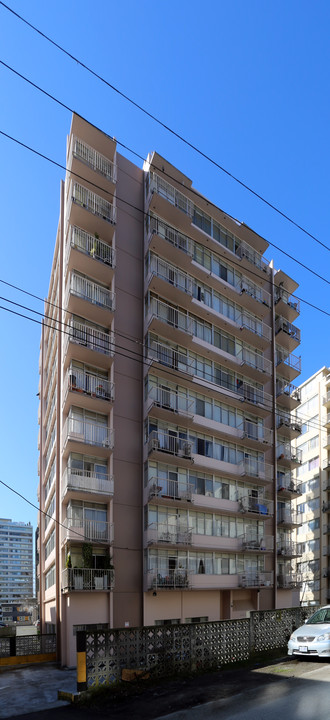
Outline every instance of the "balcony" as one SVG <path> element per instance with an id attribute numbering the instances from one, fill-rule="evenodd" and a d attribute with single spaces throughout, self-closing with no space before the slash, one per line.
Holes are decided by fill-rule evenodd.
<path id="1" fill-rule="evenodd" d="M 172 480 L 168 478 L 152 477 L 149 482 L 147 490 L 148 494 L 148 500 L 154 502 L 159 499 L 166 500 L 170 500 L 192 502 L 193 486 L 185 481 Z"/>
<path id="2" fill-rule="evenodd" d="M 271 329 L 268 325 L 243 311 L 237 317 L 236 321 L 239 325 L 240 331 L 240 336 L 242 340 L 253 345 L 260 350 L 265 350 L 269 345 L 271 341 Z"/>
<path id="3" fill-rule="evenodd" d="M 253 480 L 259 483 L 259 482 L 263 484 L 266 483 L 271 482 L 273 478 L 273 469 L 272 465 L 263 462 L 251 457 L 247 457 L 240 462 L 238 466 L 238 470 L 239 474 L 247 480 Z"/>
<path id="4" fill-rule="evenodd" d="M 169 524 L 171 523 L 155 523 L 150 523 L 147 529 L 147 544 L 150 545 L 167 544 L 173 545 L 188 546 L 192 544 L 192 532 L 190 528 L 183 524 L 177 523 Z"/>
<path id="5" fill-rule="evenodd" d="M 105 543 L 109 544 L 113 543 L 113 524 L 105 521 L 95 521 L 78 518 L 66 518 L 62 524 L 62 542 L 84 542 Z"/>
<path id="6" fill-rule="evenodd" d="M 301 514 L 295 513 L 293 510 L 280 508 L 278 511 L 278 515 L 277 519 L 278 525 L 289 528 L 297 526 L 302 524 L 302 518 Z"/>
<path id="7" fill-rule="evenodd" d="M 330 392 L 329 389 L 323 399 L 323 405 L 328 408 L 330 407 Z"/>
<path id="8" fill-rule="evenodd" d="M 239 293 L 244 296 L 244 306 L 250 311 L 256 314 L 256 315 L 265 314 L 271 305 L 271 300 L 270 293 L 246 278 L 242 278 L 241 282 L 236 288 Z M 262 312 L 262 305 L 264 309 Z"/>
<path id="9" fill-rule="evenodd" d="M 171 329 L 167 334 L 174 342 L 180 342 L 180 335 L 182 332 L 181 339 L 182 342 L 186 343 L 187 341 L 185 336 L 188 335 L 192 336 L 193 332 L 193 328 L 192 319 L 185 313 L 179 310 L 175 307 L 156 298 L 152 297 L 150 303 L 147 313 L 146 322 L 148 329 L 151 331 L 162 334 L 164 331 L 164 323 Z"/>
<path id="10" fill-rule="evenodd" d="M 241 440 L 247 439 L 246 440 L 250 441 L 246 443 L 249 447 L 254 447 L 258 449 L 262 446 L 267 446 L 272 444 L 273 433 L 272 430 L 267 428 L 262 425 L 253 422 L 245 418 L 243 421 L 237 428 L 240 434 L 239 436 Z"/>
<path id="11" fill-rule="evenodd" d="M 66 364 L 74 359 L 92 365 L 96 363 L 94 352 L 98 353 L 97 365 L 105 369 L 110 367 L 109 358 L 114 357 L 114 336 L 113 334 L 86 322 L 71 318 L 65 334 L 64 347 L 64 353 Z"/>
<path id="12" fill-rule="evenodd" d="M 94 193 L 86 187 L 76 182 L 71 181 L 67 186 L 67 201 L 65 221 L 66 228 L 69 225 L 85 228 L 84 230 L 95 237 L 95 233 L 111 244 L 114 234 L 116 219 L 116 210 L 113 195 L 108 193 L 106 189 L 104 191 L 110 199 L 110 202 L 99 194 Z"/>
<path id="13" fill-rule="evenodd" d="M 286 442 L 278 444 L 276 451 L 279 466 L 280 465 L 292 469 L 299 466 L 301 463 L 302 454 L 300 449 L 292 446 L 290 442 Z"/>
<path id="14" fill-rule="evenodd" d="M 329 513 L 330 511 L 330 501 L 327 502 L 323 501 L 322 506 L 322 512 L 325 513 Z"/>
<path id="15" fill-rule="evenodd" d="M 68 568 L 62 571 L 62 590 L 64 593 L 74 591 L 110 591 L 114 589 L 114 569 L 109 569 L 103 570 L 99 569 L 79 568 Z"/>
<path id="16" fill-rule="evenodd" d="M 265 536 L 260 533 L 247 532 L 241 536 L 240 539 L 242 543 L 242 548 L 243 552 L 251 551 L 255 553 L 264 552 L 272 552 L 274 548 L 274 536 Z"/>
<path id="17" fill-rule="evenodd" d="M 239 587 L 253 588 L 254 587 L 268 587 L 273 586 L 274 582 L 273 576 L 273 572 L 266 572 L 248 571 L 243 573 L 238 576 L 238 583 Z"/>
<path id="18" fill-rule="evenodd" d="M 68 416 L 63 428 L 63 447 L 68 448 L 69 445 L 73 444 L 71 451 L 82 452 L 90 452 L 90 446 L 98 447 L 102 452 L 102 457 L 107 456 L 109 450 L 112 450 L 114 446 L 114 430 L 109 428 L 105 425 L 91 422 L 89 421 Z M 76 444 L 81 447 L 78 448 Z"/>
<path id="19" fill-rule="evenodd" d="M 276 313 L 281 316 L 287 320 L 291 323 L 297 318 L 300 312 L 300 300 L 294 297 L 287 291 L 282 287 L 275 287 L 275 297 Z"/>
<path id="20" fill-rule="evenodd" d="M 282 573 L 277 575 L 277 587 L 283 589 L 290 589 L 299 588 L 302 584 L 302 578 L 300 574 L 286 573 Z"/>
<path id="21" fill-rule="evenodd" d="M 154 416 L 161 418 L 168 419 L 168 413 L 174 413 L 188 417 L 194 416 L 192 410 L 194 401 L 185 394 L 171 390 L 166 387 L 156 387 L 154 386 L 149 389 L 147 402 L 148 408 L 147 412 L 149 413 L 152 407 L 154 411 Z"/>
<path id="22" fill-rule="evenodd" d="M 327 471 L 329 471 L 330 469 L 330 457 L 329 457 L 323 462 L 322 466 L 322 470 Z"/>
<path id="23" fill-rule="evenodd" d="M 109 497 L 113 496 L 114 490 L 114 479 L 110 475 L 74 468 L 67 467 L 64 472 L 62 480 L 62 498 L 67 497 L 72 494 L 77 498 L 77 494 L 102 495 Z"/>
<path id="24" fill-rule="evenodd" d="M 324 424 L 327 429 L 330 429 L 330 413 L 327 413 L 327 415 L 326 420 Z"/>
<path id="25" fill-rule="evenodd" d="M 301 421 L 292 419 L 290 415 L 286 415 L 281 413 L 277 415 L 277 419 L 276 423 L 278 434 L 290 440 L 297 438 L 301 433 Z"/>
<path id="26" fill-rule="evenodd" d="M 191 299 L 193 291 L 193 278 L 175 266 L 167 262 L 156 255 L 152 255 L 151 258 L 146 283 L 149 288 L 154 292 L 161 295 L 171 296 L 171 300 L 178 303 L 183 302 L 186 295 Z"/>
<path id="27" fill-rule="evenodd" d="M 265 376 L 270 376 L 272 371 L 272 362 L 263 356 L 247 348 L 243 347 L 237 354 L 236 357 L 238 361 L 243 368 L 243 373 L 249 376 L 259 382 L 266 381 Z"/>
<path id="28" fill-rule="evenodd" d="M 157 341 L 151 340 L 150 345 L 148 348 L 148 357 L 149 359 L 174 370 L 186 374 L 193 375 L 195 371 L 195 360 L 189 357 L 188 353 L 185 353 L 176 348 Z"/>
<path id="29" fill-rule="evenodd" d="M 171 434 L 155 430 L 150 433 L 148 440 L 148 453 L 165 453 L 179 457 L 183 459 L 191 460 L 192 455 L 191 450 L 191 444 L 187 440 Z"/>
<path id="30" fill-rule="evenodd" d="M 189 198 L 159 175 L 151 171 L 149 174 L 149 191 L 147 199 L 147 205 L 152 212 L 165 218 L 171 224 L 182 226 L 189 232 L 191 225 L 191 219 L 193 216 L 193 203 Z"/>
<path id="31" fill-rule="evenodd" d="M 103 282 L 107 284 L 112 275 L 112 271 L 115 267 L 116 256 L 115 251 L 110 245 L 94 235 L 89 233 L 77 226 L 70 226 L 66 243 L 65 260 L 65 266 L 66 270 L 76 270 L 81 273 L 92 276 L 97 273 L 97 277 Z"/>
<path id="32" fill-rule="evenodd" d="M 277 492 L 280 493 L 283 498 L 292 498 L 293 494 L 301 494 L 298 480 L 293 477 L 290 472 L 286 472 L 278 474 L 277 483 Z"/>
<path id="33" fill-rule="evenodd" d="M 239 244 L 235 244 L 235 253 L 237 257 L 239 257 L 243 265 L 245 265 L 248 270 L 249 268 L 249 264 L 252 264 L 256 268 L 266 274 L 266 276 L 269 276 L 270 272 L 269 262 L 263 258 L 261 254 L 246 243 L 240 239 Z M 247 263 L 243 262 L 247 260 Z"/>
<path id="34" fill-rule="evenodd" d="M 275 329 L 276 341 L 290 353 L 300 344 L 300 330 L 295 326 L 282 317 L 277 317 L 275 324 Z"/>
<path id="35" fill-rule="evenodd" d="M 277 544 L 277 555 L 282 556 L 289 558 L 299 557 L 302 554 L 298 552 L 298 544 L 293 541 L 282 540 L 280 539 Z"/>
<path id="36" fill-rule="evenodd" d="M 73 272 L 71 272 L 65 295 L 65 307 L 70 313 L 77 314 L 81 313 L 92 321 L 100 324 L 109 322 L 109 314 L 115 311 L 115 294 L 108 289 L 89 279 Z M 80 302 L 82 301 L 87 302 L 86 306 Z"/>
<path id="37" fill-rule="evenodd" d="M 147 589 L 157 590 L 178 589 L 180 590 L 189 588 L 190 585 L 188 572 L 187 570 L 178 568 L 179 569 L 165 571 L 161 569 L 158 573 L 157 570 L 147 572 Z"/>
<path id="38" fill-rule="evenodd" d="M 327 435 L 326 439 L 325 439 L 323 444 L 323 448 L 329 450 L 330 448 L 330 435 Z"/>
<path id="39" fill-rule="evenodd" d="M 299 406 L 301 399 L 301 394 L 300 389 L 282 379 L 278 378 L 276 381 L 276 396 L 278 404 L 290 412 L 294 410 Z"/>
<path id="40" fill-rule="evenodd" d="M 290 383 L 301 373 L 301 357 L 291 354 L 285 353 L 277 347 L 276 352 L 276 368 L 279 374 L 286 380 Z"/>
<path id="41" fill-rule="evenodd" d="M 112 183 L 116 183 L 116 165 L 106 157 L 87 144 L 87 143 L 72 135 L 70 145 L 69 158 L 72 153 L 72 157 L 78 159 L 94 171 Z"/>
<path id="42" fill-rule="evenodd" d="M 96 409 L 95 400 L 110 402 L 114 402 L 114 384 L 102 376 L 92 374 L 74 367 L 70 367 L 65 376 L 63 385 L 64 397 L 63 407 L 68 402 L 74 402 L 75 405 L 83 407 L 86 409 Z M 69 393 L 74 393 L 75 397 L 69 397 Z M 100 402 L 100 407 L 104 404 Z"/>
<path id="43" fill-rule="evenodd" d="M 273 516 L 274 505 L 273 501 L 263 498 L 260 499 L 250 494 L 247 494 L 239 499 L 239 506 L 240 512 L 246 514 L 251 513 L 255 516 L 256 515 L 261 517 L 262 519 Z"/>

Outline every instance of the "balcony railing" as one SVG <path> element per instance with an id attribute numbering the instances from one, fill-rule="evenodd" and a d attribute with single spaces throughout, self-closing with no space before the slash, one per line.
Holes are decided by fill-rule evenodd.
<path id="1" fill-rule="evenodd" d="M 282 363 L 288 367 L 293 369 L 299 373 L 301 372 L 301 356 L 296 356 L 293 354 L 284 354 L 281 350 L 276 350 L 276 366 Z"/>
<path id="2" fill-rule="evenodd" d="M 265 536 L 260 533 L 254 533 L 248 532 L 240 536 L 242 543 L 242 551 L 269 552 L 273 550 L 274 546 L 274 536 Z"/>
<path id="3" fill-rule="evenodd" d="M 246 258 L 247 260 L 261 270 L 268 274 L 270 273 L 269 263 L 262 257 L 260 253 L 243 241 L 239 241 L 239 245 L 237 245 L 235 250 L 235 254 L 242 259 Z"/>
<path id="4" fill-rule="evenodd" d="M 268 375 L 272 374 L 271 373 L 272 365 L 271 361 L 267 359 L 263 356 L 249 349 L 243 347 L 236 355 L 237 359 L 240 361 L 241 365 L 246 365 Z"/>
<path id="5" fill-rule="evenodd" d="M 148 357 L 165 366 L 175 370 L 193 375 L 195 371 L 195 362 L 193 358 L 190 358 L 188 354 L 184 353 L 177 349 L 168 345 L 152 340 L 150 346 L 148 349 Z"/>
<path id="6" fill-rule="evenodd" d="M 300 388 L 298 388 L 291 383 L 284 381 L 286 380 L 278 379 L 276 381 L 276 396 L 278 397 L 283 394 L 293 398 L 295 401 L 300 402 L 301 398 L 301 393 Z"/>
<path id="7" fill-rule="evenodd" d="M 115 310 L 115 294 L 106 288 L 94 282 L 87 278 L 72 272 L 70 276 L 70 279 L 66 289 L 65 305 L 68 306 L 70 295 L 74 295 L 91 303 L 104 308 L 112 312 Z"/>
<path id="8" fill-rule="evenodd" d="M 244 293 L 258 302 L 270 308 L 271 300 L 270 293 L 265 290 L 259 286 L 255 285 L 251 280 L 250 282 L 247 278 L 243 278 L 236 286 L 236 288 L 240 293 Z"/>
<path id="9" fill-rule="evenodd" d="M 109 356 L 114 356 L 114 338 L 113 334 L 101 330 L 86 323 L 71 319 L 69 328 L 67 332 L 65 352 L 66 352 L 68 343 L 73 342 L 79 345 Z"/>
<path id="10" fill-rule="evenodd" d="M 114 489 L 114 478 L 106 474 L 102 474 L 97 472 L 68 467 L 64 472 L 62 482 L 62 497 L 69 491 L 72 491 L 94 493 L 98 493 L 110 496 L 113 495 Z"/>
<path id="11" fill-rule="evenodd" d="M 274 502 L 267 499 L 262 498 L 260 499 L 253 496 L 254 495 L 247 494 L 239 499 L 239 508 L 242 513 L 251 512 L 264 517 L 273 515 Z"/>
<path id="12" fill-rule="evenodd" d="M 278 461 L 285 460 L 294 462 L 301 465 L 302 457 L 302 453 L 299 448 L 295 448 L 289 443 L 282 443 L 277 446 L 277 455 Z"/>
<path id="13" fill-rule="evenodd" d="M 73 156 L 79 159 L 98 173 L 102 175 L 110 181 L 115 182 L 116 180 L 116 167 L 114 163 L 83 141 L 74 136 L 72 139 L 72 152 Z"/>
<path id="14" fill-rule="evenodd" d="M 170 203 L 182 211 L 190 217 L 193 217 L 193 210 L 194 206 L 191 200 L 172 185 L 154 172 L 150 172 L 150 187 L 149 185 L 150 196 L 154 191 L 160 196 L 166 199 Z"/>
<path id="15" fill-rule="evenodd" d="M 273 476 L 273 469 L 272 465 L 264 463 L 264 462 L 252 457 L 246 457 L 239 463 L 238 467 L 240 475 L 252 477 L 257 478 L 264 480 L 271 481 Z"/>
<path id="16" fill-rule="evenodd" d="M 71 591 L 90 591 L 105 590 L 109 591 L 114 589 L 114 581 L 115 577 L 113 569 L 107 569 L 103 570 L 99 569 L 79 568 L 68 568 L 62 571 L 62 589 L 64 592 Z"/>
<path id="17" fill-rule="evenodd" d="M 78 370 L 77 368 L 69 368 L 66 374 L 64 385 L 67 392 L 69 391 L 84 394 L 93 397 L 110 401 L 113 401 L 114 397 L 114 383 L 113 383 L 101 376 L 91 374 L 87 372 Z"/>
<path id="18" fill-rule="evenodd" d="M 263 322 L 254 318 L 243 311 L 240 316 L 236 321 L 240 324 L 241 328 L 249 330 L 260 337 L 264 338 L 269 341 L 271 340 L 271 328 Z"/>
<path id="19" fill-rule="evenodd" d="M 275 323 L 275 335 L 282 331 L 299 343 L 300 341 L 300 329 L 295 326 L 280 316 Z"/>
<path id="20" fill-rule="evenodd" d="M 165 387 L 156 387 L 154 386 L 149 389 L 148 398 L 153 401 L 153 405 L 161 408 L 167 410 L 181 414 L 188 415 L 193 415 L 192 410 L 194 401 L 186 395 L 182 393 L 170 390 Z"/>
<path id="21" fill-rule="evenodd" d="M 327 392 L 323 399 L 323 404 L 327 404 L 330 403 L 330 391 L 327 391 Z"/>
<path id="22" fill-rule="evenodd" d="M 64 538 L 74 541 L 91 542 L 104 542 L 109 544 L 113 542 L 113 524 L 105 521 L 95 521 L 78 518 L 68 518 L 63 521 Z"/>
<path id="23" fill-rule="evenodd" d="M 265 428 L 264 426 L 254 423 L 248 419 L 244 419 L 243 421 L 237 428 L 240 432 L 242 438 L 247 438 L 255 441 L 260 443 L 271 444 L 272 440 L 273 433 L 271 429 Z"/>
<path id="24" fill-rule="evenodd" d="M 248 571 L 243 573 L 238 576 L 238 583 L 240 587 L 253 587 L 272 586 L 274 582 L 273 577 L 273 572 L 268 572 L 260 571 L 262 572 L 254 571 Z"/>
<path id="25" fill-rule="evenodd" d="M 73 441 L 105 448 L 113 449 L 114 445 L 114 430 L 109 428 L 105 425 L 91 422 L 83 419 L 79 419 L 69 416 L 65 422 L 63 430 L 64 442 Z"/>
<path id="26" fill-rule="evenodd" d="M 116 207 L 102 197 L 94 193 L 77 183 L 71 184 L 71 197 L 73 203 L 82 207 L 97 216 L 112 224 L 116 223 Z"/>
<path id="27" fill-rule="evenodd" d="M 179 501 L 179 500 L 192 501 L 193 485 L 185 481 L 175 480 L 168 478 L 152 477 L 148 484 L 148 494 L 149 500 L 156 498 L 164 498 Z"/>
<path id="28" fill-rule="evenodd" d="M 152 298 L 147 313 L 147 323 L 150 323 L 154 318 L 162 321 L 174 328 L 178 329 L 188 334 L 192 335 L 192 319 L 186 314 L 177 309 L 177 308 L 155 298 Z"/>
<path id="29" fill-rule="evenodd" d="M 292 419 L 290 416 L 287 416 L 283 414 L 278 414 L 277 417 L 277 429 L 286 428 L 287 428 L 300 434 L 301 432 L 301 428 L 302 426 L 301 421 Z"/>
<path id="30" fill-rule="evenodd" d="M 153 589 L 157 590 L 166 589 L 181 589 L 189 587 L 189 575 L 187 570 L 179 568 L 175 570 L 150 570 L 147 574 L 147 585 L 148 589 Z"/>
<path id="31" fill-rule="evenodd" d="M 147 531 L 147 541 L 149 545 L 152 544 L 166 543 L 177 545 L 191 545 L 192 541 L 192 532 L 190 528 L 183 524 L 177 523 L 169 524 L 171 523 L 155 523 L 157 522 L 149 524 Z"/>
<path id="32" fill-rule="evenodd" d="M 300 493 L 299 484 L 297 480 L 292 476 L 290 472 L 281 475 L 277 479 L 277 492 L 286 491 L 296 493 Z"/>
<path id="33" fill-rule="evenodd" d="M 174 287 L 191 296 L 193 287 L 193 279 L 186 273 L 180 270 L 164 260 L 156 256 L 152 256 L 149 268 L 148 278 L 155 276 L 165 281 Z"/>
<path id="34" fill-rule="evenodd" d="M 330 446 L 330 435 L 327 435 L 326 438 L 323 443 L 323 447 L 325 447 L 325 448 L 329 446 Z"/>
<path id="35" fill-rule="evenodd" d="M 277 287 L 275 290 L 275 305 L 281 300 L 291 308 L 300 314 L 300 300 L 289 294 L 285 289 L 281 287 Z"/>
<path id="36" fill-rule="evenodd" d="M 152 235 L 157 234 L 159 237 L 164 239 L 172 245 L 176 247 L 192 257 L 193 253 L 193 243 L 192 239 L 168 225 L 159 218 L 152 216 L 150 218 L 150 234 L 149 241 Z"/>
<path id="37" fill-rule="evenodd" d="M 154 430 L 150 434 L 148 440 L 148 452 L 157 451 L 161 451 L 187 459 L 191 459 L 191 444 L 185 439 L 180 438 L 161 431 Z"/>
<path id="38" fill-rule="evenodd" d="M 301 514 L 295 513 L 294 511 L 280 508 L 278 512 L 278 517 L 277 519 L 279 524 L 293 525 L 297 525 L 301 524 L 302 520 L 303 519 Z"/>
<path id="39" fill-rule="evenodd" d="M 288 589 L 298 587 L 302 584 L 302 578 L 300 574 L 293 574 L 285 573 L 277 575 L 277 585 L 279 588 Z"/>
<path id="40" fill-rule="evenodd" d="M 298 555 L 298 546 L 296 542 L 292 541 L 283 541 L 279 540 L 277 544 L 277 554 L 281 556 L 285 556 L 292 557 Z"/>
<path id="41" fill-rule="evenodd" d="M 107 265 L 113 268 L 115 267 L 115 250 L 110 245 L 76 226 L 71 226 L 69 234 L 69 238 L 67 246 L 65 264 L 67 265 L 70 248 L 78 250 L 86 255 Z"/>

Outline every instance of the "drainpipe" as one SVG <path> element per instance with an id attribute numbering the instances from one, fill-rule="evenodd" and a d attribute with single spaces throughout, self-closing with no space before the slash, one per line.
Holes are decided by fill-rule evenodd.
<path id="1" fill-rule="evenodd" d="M 57 338 L 58 345 L 57 350 L 57 374 L 56 421 L 56 476 L 55 480 L 56 494 L 56 516 L 57 521 L 61 522 L 60 505 L 60 500 L 61 496 L 60 492 L 61 450 L 61 424 L 62 420 L 61 407 L 61 386 L 62 364 L 62 333 L 60 329 L 62 326 L 57 322 L 59 328 Z M 61 623 L 62 616 L 61 571 L 61 545 L 60 541 L 61 527 L 58 523 L 56 529 L 56 585 L 56 650 L 57 662 L 61 663 L 62 659 L 62 652 Z M 64 226 L 64 183 L 62 180 L 61 184 L 60 223 L 59 254 L 59 282 L 58 305 L 60 309 L 63 305 L 62 300 L 63 266 Z M 59 319 L 62 320 L 61 310 L 59 310 Z"/>
<path id="2" fill-rule="evenodd" d="M 273 606 L 275 610 L 277 607 L 277 460 L 276 449 L 277 445 L 276 408 L 276 353 L 275 330 L 275 291 L 274 278 L 275 274 L 274 269 L 274 261 L 270 261 L 271 275 L 271 319 L 272 341 L 271 345 L 272 359 L 272 415 L 273 437 L 273 457 L 274 479 L 273 490 L 274 512 L 273 529 L 274 527 L 274 548 L 273 559 L 274 575 Z"/>

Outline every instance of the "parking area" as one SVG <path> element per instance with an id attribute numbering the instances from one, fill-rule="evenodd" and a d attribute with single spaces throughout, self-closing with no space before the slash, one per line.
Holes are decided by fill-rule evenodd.
<path id="1" fill-rule="evenodd" d="M 0 718 L 10 717 L 35 711 L 39 711 L 66 705 L 67 703 L 57 699 L 58 690 L 76 692 L 76 669 L 68 670 L 58 668 L 56 664 L 48 663 L 47 664 L 6 670 L 2 670 L 0 674 Z"/>

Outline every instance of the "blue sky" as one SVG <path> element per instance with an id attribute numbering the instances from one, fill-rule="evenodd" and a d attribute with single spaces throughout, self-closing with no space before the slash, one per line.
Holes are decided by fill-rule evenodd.
<path id="1" fill-rule="evenodd" d="M 328 2 L 241 0 L 207 0 L 202 4 L 194 0 L 123 0 L 119 3 L 112 0 L 58 0 L 46 3 L 40 0 L 8 0 L 10 7 L 39 28 L 246 183 L 329 246 L 329 34 L 330 6 Z M 145 157 L 152 149 L 159 152 L 193 179 L 194 186 L 222 208 L 326 278 L 330 254 L 226 176 L 85 71 L 35 33 L 0 5 L 0 58 L 92 122 Z M 46 297 L 59 211 L 59 187 L 63 172 L 0 135 L 1 160 L 0 189 L 1 226 L 0 243 L 1 251 L 0 278 L 42 297 Z M 1 479 L 33 502 L 37 503 L 37 437 L 39 326 L 0 309 L 2 336 L 0 360 L 2 383 L 0 434 L 2 462 Z M 66 136 L 70 127 L 71 115 L 0 65 L 0 129 L 61 163 L 65 164 Z M 329 318 L 303 304 L 298 324 L 302 331 L 302 381 L 329 361 Z M 329 311 L 329 287 L 271 246 L 265 256 L 299 281 L 299 296 Z M 37 512 L 4 487 L 0 486 L 0 516 L 36 523 Z M 0 283 L 0 295 L 43 312 L 43 304 Z M 12 307 L 0 298 L 0 305 Z"/>

